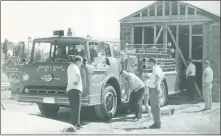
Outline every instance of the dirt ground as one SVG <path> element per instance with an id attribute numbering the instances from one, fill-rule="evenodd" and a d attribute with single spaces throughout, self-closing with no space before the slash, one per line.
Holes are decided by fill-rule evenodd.
<path id="1" fill-rule="evenodd" d="M 188 103 L 185 97 L 181 95 L 177 95 L 169 97 L 169 105 L 162 108 L 162 110 L 174 107 L 175 111 L 174 115 L 162 115 L 161 117 L 162 125 L 162 129 L 153 130 L 145 128 L 152 124 L 153 122 L 151 118 L 149 118 L 147 114 L 143 114 L 143 118 L 137 122 L 133 122 L 129 119 L 127 119 L 133 115 L 122 115 L 118 114 L 109 122 L 101 122 L 94 119 L 93 114 L 88 114 L 89 111 L 82 110 L 82 128 L 75 133 L 80 134 L 220 134 L 220 103 L 214 102 L 212 106 L 212 110 L 204 112 L 200 111 L 204 108 L 204 103 L 202 102 Z M 41 116 L 36 104 L 28 103 L 21 103 L 14 100 L 10 99 L 10 91 L 1 91 L 1 100 L 5 105 L 7 109 L 17 112 L 23 112 L 34 115 Z M 69 122 L 69 110 L 71 109 L 65 108 L 60 108 L 58 115 L 53 119 L 68 122 Z"/>

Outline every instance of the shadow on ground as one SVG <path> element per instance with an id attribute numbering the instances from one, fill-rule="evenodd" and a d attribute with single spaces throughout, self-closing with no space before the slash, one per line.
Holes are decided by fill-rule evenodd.
<path id="1" fill-rule="evenodd" d="M 129 131 L 138 130 L 142 130 L 149 129 L 149 127 L 132 127 L 130 128 L 116 128 L 114 129 L 121 130 Z"/>
<path id="2" fill-rule="evenodd" d="M 132 122 L 133 120 L 131 116 L 129 116 L 129 113 L 121 112 L 117 112 L 114 118 L 110 121 L 101 121 L 97 119 L 95 112 L 93 108 L 83 108 L 81 114 L 81 118 L 82 126 L 86 125 L 91 122 L 100 122 L 104 123 L 117 122 L 123 121 L 124 122 Z M 187 101 L 186 92 L 184 92 L 174 95 L 172 95 L 168 97 L 168 106 L 180 105 L 184 105 L 180 107 L 183 108 L 188 107 L 189 106 L 185 104 L 196 104 L 200 102 L 200 100 L 191 101 Z M 60 109 L 56 117 L 50 119 L 53 119 L 64 122 L 70 123 L 70 109 L 68 108 L 60 108 Z M 201 110 L 197 111 L 187 111 L 183 113 L 188 113 L 201 112 Z M 133 129 L 142 129 L 142 127 L 140 128 L 126 128 L 127 130 L 125 131 L 129 131 Z M 37 114 L 37 116 L 42 116 L 41 114 Z M 161 108 L 164 109 L 164 107 Z M 167 107 L 166 105 L 165 107 Z M 145 115 L 144 113 L 143 115 Z M 176 109 L 175 110 L 176 112 Z"/>

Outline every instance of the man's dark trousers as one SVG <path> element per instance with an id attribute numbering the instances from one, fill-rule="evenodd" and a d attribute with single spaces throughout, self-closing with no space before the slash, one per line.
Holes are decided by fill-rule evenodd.
<path id="1" fill-rule="evenodd" d="M 194 95 L 195 83 L 195 76 L 188 76 L 187 81 L 187 86 L 188 100 L 193 100 L 194 99 Z"/>
<path id="2" fill-rule="evenodd" d="M 159 96 L 160 90 L 159 90 L 156 88 L 149 88 L 150 98 L 150 102 L 151 110 L 154 122 L 155 125 L 160 126 L 161 126 L 161 117 L 160 102 L 160 98 Z"/>
<path id="3" fill-rule="evenodd" d="M 71 123 L 74 125 L 80 126 L 80 118 L 81 102 L 82 94 L 79 90 L 73 89 L 71 91 L 70 89 L 67 93 L 68 97 L 71 107 Z"/>
<path id="4" fill-rule="evenodd" d="M 133 92 L 131 93 L 131 97 L 129 103 L 129 107 L 131 111 L 135 113 L 135 116 L 139 118 L 141 117 L 142 107 L 143 98 L 145 89 L 143 88 L 139 89 L 137 92 Z"/>

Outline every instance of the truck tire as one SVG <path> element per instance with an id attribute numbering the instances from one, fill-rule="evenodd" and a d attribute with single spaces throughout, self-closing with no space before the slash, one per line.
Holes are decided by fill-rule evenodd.
<path id="1" fill-rule="evenodd" d="M 57 105 L 52 104 L 38 103 L 38 107 L 42 115 L 48 117 L 55 117 L 56 116 L 59 109 L 59 106 Z"/>
<path id="2" fill-rule="evenodd" d="M 115 90 L 113 86 L 109 85 L 106 85 L 102 94 L 102 104 L 98 105 L 95 106 L 94 109 L 95 107 L 95 112 L 98 119 L 103 121 L 107 121 L 112 119 L 112 118 L 115 114 L 117 107 L 117 95 Z"/>
<path id="3" fill-rule="evenodd" d="M 167 105 L 168 102 L 167 97 L 168 95 L 166 86 L 166 82 L 164 81 L 162 81 L 160 86 L 161 88 L 159 96 L 160 98 L 160 106 L 162 107 L 166 105 Z"/>

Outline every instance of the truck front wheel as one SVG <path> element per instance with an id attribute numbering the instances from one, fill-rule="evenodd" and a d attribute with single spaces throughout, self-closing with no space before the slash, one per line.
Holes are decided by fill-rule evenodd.
<path id="1" fill-rule="evenodd" d="M 56 116 L 59 109 L 59 106 L 57 105 L 52 104 L 38 103 L 38 107 L 42 115 L 48 117 L 55 117 Z"/>
<path id="2" fill-rule="evenodd" d="M 106 85 L 106 86 L 102 94 L 102 104 L 98 105 L 95 106 L 95 110 L 96 116 L 97 116 L 99 120 L 106 121 L 112 119 L 112 118 L 115 114 L 117 107 L 117 95 L 115 90 L 113 86 L 109 85 Z"/>

